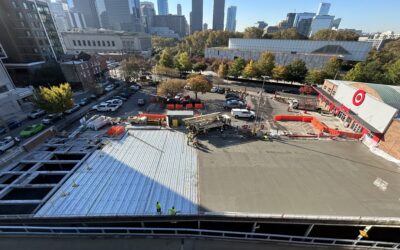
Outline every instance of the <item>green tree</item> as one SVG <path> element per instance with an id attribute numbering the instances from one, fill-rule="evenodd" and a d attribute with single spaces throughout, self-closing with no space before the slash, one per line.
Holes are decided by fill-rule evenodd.
<path id="1" fill-rule="evenodd" d="M 153 73 L 156 75 L 158 75 L 172 77 L 176 77 L 176 78 L 180 76 L 180 74 L 178 70 L 174 68 L 165 67 L 163 66 L 157 65 L 153 68 Z"/>
<path id="2" fill-rule="evenodd" d="M 282 65 L 277 65 L 273 68 L 272 73 L 272 77 L 277 80 L 282 80 L 286 79 L 287 71 L 286 67 Z"/>
<path id="3" fill-rule="evenodd" d="M 231 65 L 229 69 L 229 75 L 232 76 L 236 78 L 241 75 L 242 72 L 246 65 L 246 63 L 244 59 L 240 58 L 236 58 L 232 64 Z"/>
<path id="4" fill-rule="evenodd" d="M 122 67 L 121 68 L 124 74 L 125 78 L 125 80 L 130 80 L 130 78 L 138 78 L 141 70 L 145 70 L 146 71 L 151 69 L 151 64 L 142 57 L 138 57 L 134 56 L 130 57 L 122 63 Z"/>
<path id="5" fill-rule="evenodd" d="M 203 93 L 203 94 L 210 91 L 213 86 L 213 84 L 209 81 L 208 81 L 206 77 L 202 75 L 197 75 L 190 78 L 189 77 L 188 83 L 190 87 L 191 91 L 193 91 L 195 94 L 195 99 L 198 99 L 198 93 Z"/>
<path id="6" fill-rule="evenodd" d="M 268 76 L 272 76 L 272 70 L 274 69 L 275 65 L 275 57 L 273 53 L 269 52 L 265 52 L 263 53 L 262 53 L 260 58 L 257 62 L 257 65 L 256 65 L 260 75 Z"/>
<path id="7" fill-rule="evenodd" d="M 310 37 L 311 40 L 326 40 L 345 41 L 358 41 L 359 35 L 351 31 L 343 30 L 345 31 L 339 31 L 328 29 L 324 29 L 317 32 Z"/>
<path id="8" fill-rule="evenodd" d="M 244 34 L 243 33 L 244 38 L 253 39 L 257 39 L 262 38 L 263 34 L 263 30 L 260 29 L 256 27 L 249 27 L 245 29 Z"/>
<path id="9" fill-rule="evenodd" d="M 163 50 L 160 57 L 159 64 L 160 65 L 162 66 L 171 68 L 174 67 L 173 56 L 172 57 L 172 52 L 170 48 L 167 48 Z"/>
<path id="10" fill-rule="evenodd" d="M 223 79 L 224 78 L 227 76 L 228 72 L 228 65 L 226 65 L 226 64 L 222 62 L 219 66 L 218 71 L 217 73 L 219 77 Z"/>
<path id="11" fill-rule="evenodd" d="M 178 45 L 179 40 L 174 38 L 167 38 L 156 36 L 152 36 L 151 41 L 152 39 L 152 46 L 155 48 L 159 48 L 163 49 L 169 47 L 174 47 Z"/>
<path id="12" fill-rule="evenodd" d="M 255 63 L 254 63 L 252 59 L 245 67 L 243 70 L 242 75 L 247 78 L 253 78 L 259 76 L 258 70 Z"/>
<path id="13" fill-rule="evenodd" d="M 331 58 L 328 62 L 323 69 L 326 78 L 333 79 L 337 78 L 338 74 L 339 75 L 342 64 L 342 60 L 335 58 Z"/>
<path id="14" fill-rule="evenodd" d="M 183 91 L 186 84 L 187 83 L 183 80 L 175 79 L 171 79 L 166 81 L 165 81 L 160 84 L 159 85 L 157 89 L 157 94 L 160 96 L 165 96 L 169 95 L 171 96 L 175 96 L 179 93 Z"/>
<path id="15" fill-rule="evenodd" d="M 365 71 L 364 67 L 362 63 L 357 63 L 354 68 L 353 68 L 345 74 L 344 79 L 350 81 L 364 81 L 366 78 L 365 74 L 364 70 Z"/>
<path id="16" fill-rule="evenodd" d="M 39 87 L 35 92 L 35 98 L 34 102 L 38 108 L 42 109 L 50 113 L 58 113 L 63 112 L 73 107 L 72 92 L 71 87 L 69 83 L 65 83 L 58 86 L 44 87 Z"/>
<path id="17" fill-rule="evenodd" d="M 315 85 L 313 84 L 319 85 L 323 84 L 325 79 L 326 79 L 326 75 L 325 71 L 317 70 L 313 70 L 309 71 L 305 79 L 305 83 L 308 84 Z"/>
<path id="18" fill-rule="evenodd" d="M 286 78 L 285 80 L 293 82 L 296 82 L 303 83 L 308 71 L 305 62 L 299 59 L 296 59 L 286 66 L 287 71 Z"/>
<path id="19" fill-rule="evenodd" d="M 309 38 L 299 33 L 296 28 L 290 28 L 288 29 L 282 30 L 271 34 L 267 34 L 273 39 L 277 39 L 292 40 L 306 40 Z M 267 38 L 269 37 L 264 37 Z"/>
<path id="20" fill-rule="evenodd" d="M 389 66 L 387 72 L 387 77 L 389 81 L 390 84 L 396 85 L 400 85 L 400 59 L 394 63 Z"/>
<path id="21" fill-rule="evenodd" d="M 177 55 L 176 66 L 180 71 L 188 71 L 192 69 L 192 64 L 190 60 L 190 58 L 187 52 L 182 52 Z"/>
<path id="22" fill-rule="evenodd" d="M 385 83 L 386 81 L 384 72 L 382 70 L 381 66 L 376 62 L 370 62 L 366 63 L 357 63 L 354 68 L 347 72 L 344 77 L 345 80 L 363 82 L 381 83 Z"/>

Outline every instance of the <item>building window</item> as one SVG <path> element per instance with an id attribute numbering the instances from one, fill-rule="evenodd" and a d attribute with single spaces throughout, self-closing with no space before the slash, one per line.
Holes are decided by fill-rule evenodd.
<path id="1" fill-rule="evenodd" d="M 12 1 L 12 4 L 13 8 L 17 8 L 18 7 L 15 1 Z"/>
<path id="2" fill-rule="evenodd" d="M 29 38 L 31 36 L 31 32 L 30 31 L 26 31 L 26 34 Z"/>
<path id="3" fill-rule="evenodd" d="M 100 48 L 101 44 L 100 41 L 97 41 L 97 46 L 99 46 Z"/>
<path id="4" fill-rule="evenodd" d="M 24 1 L 23 3 L 23 7 L 26 9 L 28 9 L 28 7 L 26 3 Z"/>
<path id="5" fill-rule="evenodd" d="M 86 46 L 86 41 L 84 40 L 82 40 L 83 44 L 83 46 Z"/>
<path id="6" fill-rule="evenodd" d="M 18 15 L 20 19 L 23 19 L 24 18 L 22 12 L 18 12 Z"/>
<path id="7" fill-rule="evenodd" d="M 92 40 L 92 43 L 95 48 L 96 44 L 94 40 Z"/>
<path id="8" fill-rule="evenodd" d="M 105 47 L 106 45 L 105 46 L 105 41 L 102 41 L 102 46 Z"/>
<path id="9" fill-rule="evenodd" d="M 24 22 L 20 22 L 21 27 L 24 28 L 25 27 L 25 23 Z"/>
<path id="10" fill-rule="evenodd" d="M 42 47 L 44 44 L 42 40 L 39 40 L 39 43 Z"/>
<path id="11" fill-rule="evenodd" d="M 77 41 L 73 40 L 73 45 L 76 46 L 76 42 Z"/>
<path id="12" fill-rule="evenodd" d="M 107 46 L 110 47 L 111 45 L 110 41 L 107 41 Z"/>
<path id="13" fill-rule="evenodd" d="M 91 41 L 89 39 L 87 42 L 88 46 L 91 46 Z"/>
<path id="14" fill-rule="evenodd" d="M 116 42 L 112 41 L 112 46 L 115 47 L 115 43 Z"/>
<path id="15" fill-rule="evenodd" d="M 77 41 L 79 46 L 81 46 L 81 41 L 79 40 Z"/>
<path id="16" fill-rule="evenodd" d="M 37 48 L 33 48 L 33 51 L 36 55 L 38 53 L 38 49 Z"/>

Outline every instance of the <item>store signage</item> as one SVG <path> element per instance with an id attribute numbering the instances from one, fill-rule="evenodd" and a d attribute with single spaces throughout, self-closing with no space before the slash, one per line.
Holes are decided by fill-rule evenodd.
<path id="1" fill-rule="evenodd" d="M 361 90 L 357 90 L 353 96 L 352 102 L 354 106 L 358 106 L 362 105 L 365 99 L 366 93 L 365 91 Z"/>

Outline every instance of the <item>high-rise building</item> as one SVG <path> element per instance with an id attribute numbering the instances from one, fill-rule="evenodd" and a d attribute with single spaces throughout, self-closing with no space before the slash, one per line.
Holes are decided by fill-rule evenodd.
<path id="1" fill-rule="evenodd" d="M 154 16 L 156 15 L 154 5 L 152 2 L 141 2 L 141 15 L 144 26 L 146 32 L 149 32 L 151 27 L 152 27 L 153 21 Z"/>
<path id="2" fill-rule="evenodd" d="M 299 33 L 305 36 L 308 36 L 310 32 L 312 21 L 314 19 L 310 18 L 304 18 L 306 19 L 301 19 L 298 23 L 296 28 Z"/>
<path id="3" fill-rule="evenodd" d="M 176 34 L 181 38 L 186 36 L 188 32 L 187 31 L 187 22 L 185 16 L 171 15 L 157 15 L 153 17 L 153 25 L 151 25 L 155 28 L 165 27 L 172 31 Z"/>
<path id="4" fill-rule="evenodd" d="M 72 23 L 70 19 L 69 12 L 69 8 L 67 4 L 60 1 L 55 1 L 57 2 L 49 2 L 49 7 L 50 11 L 53 16 L 56 27 L 59 32 L 62 32 L 68 30 L 72 27 Z"/>
<path id="5" fill-rule="evenodd" d="M 340 24 L 342 19 L 340 18 L 336 18 L 338 19 L 334 19 L 332 24 L 332 28 L 337 29 L 339 29 Z"/>
<path id="6" fill-rule="evenodd" d="M 38 0 L 32 0 L 16 1 L 0 1 L 0 42 L 7 53 L 8 58 L 4 59 L 4 63 L 8 70 L 15 84 L 20 85 L 32 84 L 33 75 L 34 71 L 49 62 L 58 60 L 60 56 L 64 54 L 63 48 L 47 2 Z"/>
<path id="7" fill-rule="evenodd" d="M 192 11 L 190 17 L 190 33 L 192 34 L 196 32 L 197 31 L 202 31 L 203 27 L 203 0 L 192 0 Z"/>
<path id="8" fill-rule="evenodd" d="M 225 0 L 214 0 L 213 17 L 213 30 L 223 30 L 224 28 L 224 22 L 225 4 Z"/>
<path id="9" fill-rule="evenodd" d="M 129 1 L 130 7 L 129 5 L 131 13 L 134 19 L 135 18 L 140 19 L 141 17 L 141 5 L 140 0 L 131 0 Z"/>
<path id="10" fill-rule="evenodd" d="M 317 14 L 318 15 L 329 15 L 329 12 L 331 5 L 332 4 L 328 3 L 321 2 L 318 9 Z"/>
<path id="11" fill-rule="evenodd" d="M 71 26 L 74 28 L 83 29 L 87 28 L 87 26 L 85 20 L 85 19 L 82 13 L 80 12 L 71 11 L 70 13 L 69 11 L 69 15 L 71 22 Z"/>
<path id="12" fill-rule="evenodd" d="M 137 13 L 137 9 L 136 7 L 137 1 L 121 0 L 104 0 L 108 23 L 110 29 L 114 30 L 131 31 L 142 31 L 142 27 L 140 19 L 136 18 Z"/>
<path id="13" fill-rule="evenodd" d="M 263 21 L 259 21 L 255 24 L 257 24 L 257 28 L 263 30 L 269 25 L 265 22 Z"/>
<path id="14" fill-rule="evenodd" d="M 88 28 L 100 28 L 100 24 L 98 12 L 96 2 L 96 0 L 74 0 L 74 11 L 82 13 L 85 19 L 85 22 Z"/>
<path id="15" fill-rule="evenodd" d="M 181 16 L 182 14 L 182 8 L 181 4 L 177 4 L 177 15 Z"/>
<path id="16" fill-rule="evenodd" d="M 299 24 L 299 22 L 303 20 L 304 19 L 311 19 L 317 14 L 308 12 L 304 12 L 302 13 L 296 13 L 296 15 L 294 21 L 293 27 L 296 27 L 297 28 Z"/>
<path id="17" fill-rule="evenodd" d="M 158 14 L 159 15 L 167 15 L 169 14 L 168 1 L 169 0 L 157 0 Z"/>
<path id="18" fill-rule="evenodd" d="M 294 26 L 295 16 L 296 18 L 296 13 L 288 13 L 287 16 L 286 20 L 287 22 L 287 28 L 292 28 Z"/>
<path id="19" fill-rule="evenodd" d="M 316 33 L 321 30 L 326 29 L 330 29 L 333 27 L 334 17 L 335 16 L 325 15 L 316 15 L 312 20 L 312 22 L 310 28 L 310 32 L 309 36 L 310 36 Z"/>
<path id="20" fill-rule="evenodd" d="M 235 32 L 236 30 L 236 17 L 237 7 L 235 6 L 230 6 L 227 11 L 227 18 L 226 27 L 226 31 Z"/>

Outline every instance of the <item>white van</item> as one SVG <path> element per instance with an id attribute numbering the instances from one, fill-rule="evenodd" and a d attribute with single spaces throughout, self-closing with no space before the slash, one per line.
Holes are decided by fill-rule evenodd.
<path id="1" fill-rule="evenodd" d="M 231 111 L 231 115 L 237 119 L 240 118 L 246 118 L 253 119 L 257 116 L 256 115 L 254 111 L 250 111 L 246 109 L 232 109 Z"/>

